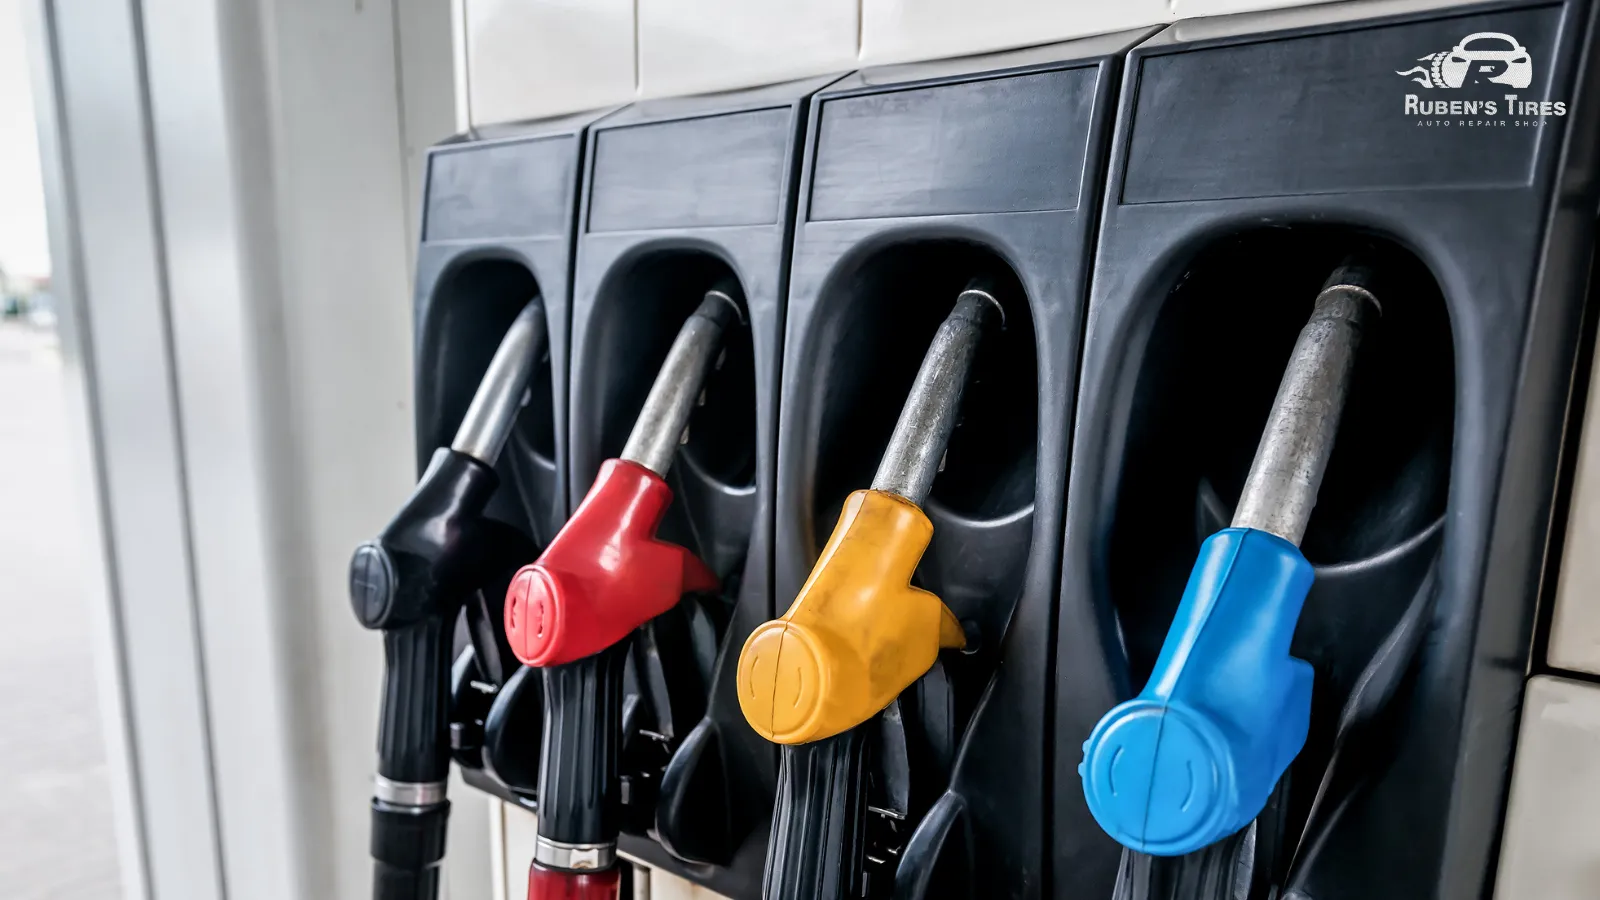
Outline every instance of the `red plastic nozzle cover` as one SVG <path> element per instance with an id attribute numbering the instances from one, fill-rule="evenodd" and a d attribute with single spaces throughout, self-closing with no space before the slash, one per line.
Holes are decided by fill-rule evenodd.
<path id="1" fill-rule="evenodd" d="M 655 534 L 673 494 L 661 476 L 635 463 L 613 458 L 604 463 L 586 498 L 537 561 L 520 569 L 510 583 L 504 609 L 506 633 L 515 655 L 525 664 L 536 667 L 555 666 L 592 655 L 622 640 L 636 628 L 673 607 L 685 593 L 716 590 L 718 580 L 708 567 L 686 548 L 656 539 Z"/>

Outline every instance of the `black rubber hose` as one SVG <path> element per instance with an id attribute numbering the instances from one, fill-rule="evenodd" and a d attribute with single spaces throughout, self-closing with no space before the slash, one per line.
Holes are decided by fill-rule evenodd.
<path id="1" fill-rule="evenodd" d="M 763 900 L 845 900 L 859 897 L 863 879 L 864 828 L 866 805 L 867 731 L 875 725 L 872 721 L 825 740 L 783 747 L 763 888 Z"/>

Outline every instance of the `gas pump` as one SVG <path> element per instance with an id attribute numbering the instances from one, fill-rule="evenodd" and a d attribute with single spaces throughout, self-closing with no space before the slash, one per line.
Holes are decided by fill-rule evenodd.
<path id="1" fill-rule="evenodd" d="M 665 477 L 707 376 L 716 362 L 725 331 L 744 320 L 732 285 L 716 286 L 682 326 L 653 385 L 620 457 L 606 462 L 584 500 L 537 561 L 519 570 L 507 593 L 504 628 L 517 658 L 543 672 L 545 709 L 539 773 L 539 822 L 528 892 L 530 900 L 618 897 L 621 873 L 615 868 L 621 799 L 617 765 L 622 728 L 622 678 L 629 634 L 676 605 L 685 594 L 716 589 L 717 577 L 688 549 L 656 539 L 655 533 L 673 498 Z"/>
<path id="2" fill-rule="evenodd" d="M 445 794 L 450 752 L 448 715 L 452 641 L 456 619 L 468 598 L 491 585 L 485 581 L 512 555 L 527 548 L 511 528 L 482 516 L 499 483 L 494 468 L 525 398 L 528 382 L 547 339 L 544 306 L 537 298 L 524 307 L 505 334 L 449 447 L 439 448 L 411 497 L 377 539 L 360 545 L 351 559 L 349 581 L 352 608 L 363 626 L 384 632 L 386 666 L 373 801 L 371 850 L 375 862 L 374 893 L 376 900 L 428 900 L 438 895 L 438 866 L 444 855 L 449 804 Z M 493 630 L 480 624 L 473 633 L 484 636 Z"/>
<path id="3" fill-rule="evenodd" d="M 547 548 L 510 586 L 503 611 L 464 592 L 472 648 L 456 664 L 451 748 L 485 788 L 540 815 L 529 896 L 617 897 L 621 855 L 730 898 L 903 900 L 1445 898 L 1487 891 L 1518 704 L 1539 624 L 1534 616 L 1587 259 L 1593 245 L 1595 94 L 1581 49 L 1597 27 L 1590 3 L 1506 1 L 1462 10 L 1431 4 L 1314 4 L 711 95 L 643 100 L 566 133 L 571 215 L 515 225 L 528 236 L 570 230 L 558 254 L 572 289 L 551 289 L 555 435 L 537 465 L 560 480 L 546 531 L 484 528 L 482 585 L 510 579 L 504 546 Z M 1407 69 L 1452 52 L 1521 52 L 1513 124 L 1444 125 L 1452 104 L 1507 102 L 1469 74 L 1423 80 Z M 488 164 L 437 184 L 464 190 L 429 216 L 493 245 L 503 226 L 477 209 L 559 167 L 544 160 L 509 175 Z M 591 478 L 589 496 L 557 537 L 548 533 Z M 1484 35 L 1515 35 L 1512 51 L 1474 49 Z M 487 157 L 498 138 L 468 136 Z"/>
<path id="4" fill-rule="evenodd" d="M 743 711 L 755 731 L 784 747 L 763 894 L 767 899 L 863 897 L 864 821 L 872 737 L 863 726 L 929 670 L 941 649 L 960 649 L 968 643 L 961 621 L 933 594 L 912 586 L 913 575 L 934 530 L 921 508 L 942 465 L 979 343 L 987 330 L 1004 322 L 1000 304 L 985 287 L 974 284 L 962 292 L 929 348 L 869 490 L 854 492 L 847 500 L 832 535 L 798 596 L 783 616 L 754 630 L 740 653 L 738 697 Z"/>

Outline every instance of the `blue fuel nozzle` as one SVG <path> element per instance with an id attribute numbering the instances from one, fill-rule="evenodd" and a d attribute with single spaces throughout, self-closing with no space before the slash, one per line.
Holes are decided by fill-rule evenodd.
<path id="1" fill-rule="evenodd" d="M 1313 669 L 1288 651 L 1314 575 L 1298 546 L 1308 524 L 1333 445 L 1364 323 L 1382 310 L 1371 289 L 1375 274 L 1365 262 L 1352 256 L 1328 277 L 1296 342 L 1229 527 L 1204 542 L 1148 683 L 1137 697 L 1114 708 L 1101 719 L 1086 742 L 1079 770 L 1090 810 L 1103 829 L 1126 847 L 1152 855 L 1175 856 L 1197 851 L 1244 828 L 1261 812 L 1280 778 L 1304 745 L 1309 726 Z"/>
<path id="2" fill-rule="evenodd" d="M 1310 664 L 1289 655 L 1290 642 L 1313 577 L 1313 569 L 1293 543 L 1262 530 L 1235 527 L 1218 531 L 1203 544 L 1149 682 L 1137 697 L 1117 706 L 1102 718 L 1086 743 L 1079 770 L 1090 810 L 1106 833 L 1131 849 L 1171 857 L 1198 850 L 1245 827 L 1264 807 L 1279 778 L 1303 746 L 1308 731 L 1313 672 Z"/>

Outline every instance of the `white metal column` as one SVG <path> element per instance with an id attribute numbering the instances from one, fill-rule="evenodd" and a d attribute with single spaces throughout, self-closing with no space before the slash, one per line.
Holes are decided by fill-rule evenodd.
<path id="1" fill-rule="evenodd" d="M 132 897 L 171 898 L 357 898 L 370 892 L 366 837 L 381 655 L 379 639 L 357 627 L 345 601 L 344 572 L 349 548 L 380 527 L 412 486 L 410 274 L 421 150 L 454 128 L 450 7 L 416 0 L 33 0 L 54 251 L 60 268 L 66 353 L 89 452 L 81 468 L 90 484 L 105 588 L 97 630 Z M 485 801 L 458 789 L 447 884 L 459 898 L 487 897 L 490 874 Z"/>
<path id="2" fill-rule="evenodd" d="M 93 499 L 83 504 L 101 545 L 84 547 L 85 565 L 99 568 L 103 614 L 89 623 L 99 668 L 105 727 L 125 886 L 130 897 L 199 900 L 220 895 L 222 880 L 210 770 L 212 761 L 192 583 L 188 521 L 166 299 L 135 9 L 127 3 L 40 5 L 31 9 L 36 106 L 51 227 L 55 290 L 60 299 L 63 356 L 75 423 L 84 426 L 78 472 Z"/>

